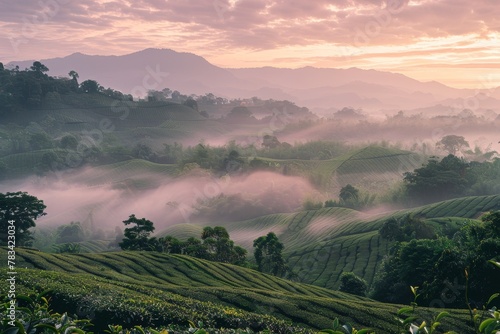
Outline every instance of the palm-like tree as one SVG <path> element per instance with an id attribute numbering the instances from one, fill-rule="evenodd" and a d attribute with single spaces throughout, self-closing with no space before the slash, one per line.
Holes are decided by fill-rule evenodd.
<path id="1" fill-rule="evenodd" d="M 72 70 L 67 74 L 73 79 L 71 80 L 73 80 L 77 82 L 77 81 L 79 77 L 78 73 L 76 71 Z"/>

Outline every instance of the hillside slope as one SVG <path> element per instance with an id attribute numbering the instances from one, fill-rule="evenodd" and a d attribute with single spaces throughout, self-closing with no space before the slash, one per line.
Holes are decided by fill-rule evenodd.
<path id="1" fill-rule="evenodd" d="M 276 233 L 285 246 L 285 254 L 293 271 L 297 274 L 299 281 L 324 287 L 336 289 L 340 283 L 339 279 L 342 272 L 351 271 L 365 279 L 369 285 L 373 282 L 380 261 L 388 252 L 390 244 L 379 236 L 378 230 L 386 220 L 392 217 L 399 218 L 409 213 L 440 225 L 463 223 L 490 210 L 500 210 L 500 195 L 459 198 L 411 209 L 374 213 L 366 213 L 344 208 L 329 208 L 285 214 L 275 214 L 241 222 L 221 223 L 212 222 L 206 225 L 218 225 L 225 226 L 234 241 L 251 251 L 254 239 L 271 231 Z M 161 232 L 160 235 L 173 235 L 183 237 L 194 236 L 199 237 L 203 225 L 200 225 L 198 230 L 192 225 L 176 225 Z"/>
<path id="2" fill-rule="evenodd" d="M 290 159 L 284 160 L 278 159 L 260 158 L 268 163 L 270 167 L 284 171 L 288 174 L 293 174 L 307 176 L 314 184 L 330 191 L 334 193 L 339 191 L 341 187 L 350 184 L 369 192 L 380 191 L 381 187 L 387 187 L 400 180 L 403 173 L 414 169 L 420 166 L 422 159 L 418 154 L 407 151 L 377 146 L 370 146 L 352 151 L 335 158 L 326 160 L 308 160 Z"/>
<path id="3" fill-rule="evenodd" d="M 187 324 L 187 320 L 199 321 L 216 326 L 235 327 L 247 324 L 258 329 L 269 327 L 276 332 L 288 332 L 294 330 L 276 320 L 292 321 L 296 325 L 317 329 L 329 327 L 333 318 L 338 317 L 357 326 L 371 327 L 379 333 L 395 333 L 395 324 L 393 317 L 399 306 L 379 303 L 363 298 L 304 284 L 295 283 L 239 267 L 196 259 L 184 256 L 142 252 L 123 252 L 115 253 L 54 255 L 26 249 L 17 249 L 17 266 L 38 269 L 20 269 L 17 286 L 20 293 L 36 289 L 51 289 L 53 307 L 73 310 L 83 316 L 93 316 L 96 323 L 103 324 L 103 320 L 117 323 L 128 318 L 129 323 L 148 325 L 157 325 L 169 323 Z M 456 328 L 467 330 L 464 326 L 466 312 L 454 310 L 449 321 Z"/>

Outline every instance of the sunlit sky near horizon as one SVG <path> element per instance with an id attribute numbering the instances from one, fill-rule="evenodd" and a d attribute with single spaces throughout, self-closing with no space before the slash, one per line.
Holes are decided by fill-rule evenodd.
<path id="1" fill-rule="evenodd" d="M 134 52 L 147 48 L 168 48 L 176 51 L 194 53 L 221 67 L 255 67 L 270 66 L 296 68 L 305 66 L 343 68 L 355 67 L 401 73 L 422 81 L 435 80 L 454 87 L 483 88 L 500 86 L 500 0 L 494 0 L 275 0 L 95 0 L 81 1 L 71 0 L 0 0 L 0 61 L 5 63 L 16 60 L 42 59 L 66 56 L 75 52 L 102 55 L 120 55 Z"/>

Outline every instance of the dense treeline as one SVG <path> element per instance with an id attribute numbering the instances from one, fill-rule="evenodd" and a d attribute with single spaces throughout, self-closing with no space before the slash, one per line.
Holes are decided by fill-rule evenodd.
<path id="1" fill-rule="evenodd" d="M 122 222 L 127 226 L 133 225 L 125 229 L 123 238 L 118 244 L 122 250 L 137 250 L 164 252 L 170 254 L 180 254 L 187 255 L 208 260 L 239 265 L 245 265 L 247 252 L 243 247 L 235 246 L 228 233 L 224 227 L 217 226 L 213 228 L 211 227 L 205 227 L 201 235 L 201 239 L 191 237 L 184 241 L 179 240 L 172 236 L 167 236 L 158 238 L 149 236 L 155 230 L 154 223 L 144 218 L 138 218 L 132 214 L 128 219 Z"/>
<path id="2" fill-rule="evenodd" d="M 9 116 L 9 113 L 36 107 L 41 107 L 44 100 L 56 99 L 61 95 L 72 93 L 101 93 L 114 98 L 132 100 L 131 95 L 125 95 L 119 92 L 109 88 L 105 89 L 94 80 L 88 80 L 78 83 L 78 74 L 74 71 L 70 71 L 67 78 L 60 78 L 52 77 L 46 74 L 49 70 L 45 65 L 36 60 L 29 69 L 20 70 L 18 66 L 11 70 L 7 69 L 0 63 L 0 117 L 5 116 Z"/>
<path id="3" fill-rule="evenodd" d="M 451 154 L 440 160 L 434 158 L 430 159 L 426 165 L 411 172 L 405 173 L 404 178 L 407 195 L 412 203 L 417 204 L 425 204 L 457 197 L 477 195 L 485 195 L 496 194 L 500 192 L 500 159 L 496 158 L 491 161 L 479 162 L 473 161 L 469 162 L 464 159 Z"/>
<path id="4" fill-rule="evenodd" d="M 400 224 L 400 229 L 396 228 L 394 220 L 386 222 L 380 232 L 383 237 L 398 240 L 392 248 L 391 252 L 384 260 L 372 291 L 372 297 L 381 301 L 395 303 L 406 303 L 410 301 L 411 295 L 408 290 L 408 286 L 419 286 L 421 304 L 436 307 L 455 307 L 460 308 L 467 307 L 466 301 L 468 298 L 472 308 L 480 309 L 488 300 L 492 294 L 498 292 L 500 277 L 500 271 L 491 264 L 489 260 L 500 261 L 500 210 L 483 216 L 481 221 L 472 220 L 468 221 L 454 234 L 450 237 L 433 235 L 429 239 L 429 226 L 413 217 L 404 218 L 408 221 Z M 418 231 L 425 231 L 417 235 Z"/>

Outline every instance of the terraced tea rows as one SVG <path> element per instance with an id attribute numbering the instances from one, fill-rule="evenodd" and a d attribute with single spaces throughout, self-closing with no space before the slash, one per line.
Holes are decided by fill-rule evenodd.
<path id="1" fill-rule="evenodd" d="M 400 150 L 374 146 L 370 146 L 365 148 L 353 151 L 332 159 L 326 160 L 304 160 L 292 159 L 284 160 L 263 158 L 271 167 L 280 169 L 287 165 L 288 173 L 308 176 L 316 182 L 317 184 L 329 189 L 334 188 L 338 190 L 347 184 L 351 184 L 369 191 L 380 190 L 380 184 L 388 184 L 401 179 L 403 173 L 414 169 L 420 166 L 423 162 L 422 158 L 417 154 Z"/>
<path id="2" fill-rule="evenodd" d="M 456 229 L 458 224 L 477 217 L 483 213 L 492 210 L 500 210 L 500 195 L 469 197 L 450 200 L 416 208 L 375 214 L 368 214 L 345 208 L 330 208 L 286 214 L 275 214 L 246 221 L 219 224 L 227 228 L 233 240 L 251 251 L 253 239 L 272 231 L 276 233 L 285 246 L 285 255 L 288 259 L 289 263 L 301 282 L 313 284 L 324 287 L 336 289 L 340 284 L 339 279 L 342 272 L 351 271 L 364 278 L 368 284 L 372 283 L 380 261 L 388 252 L 390 244 L 378 235 L 378 230 L 385 221 L 392 217 L 400 218 L 410 213 L 428 220 L 438 226 L 450 225 L 451 229 Z M 161 236 L 168 234 L 200 237 L 201 226 L 197 231 L 191 224 L 188 230 L 178 225 L 162 232 Z"/>
<path id="3" fill-rule="evenodd" d="M 104 321 L 118 323 L 128 319 L 128 324 L 155 325 L 173 323 L 186 325 L 188 320 L 199 321 L 219 327 L 256 326 L 256 329 L 270 328 L 282 334 L 290 326 L 279 321 L 291 321 L 296 325 L 317 329 L 330 327 L 332 319 L 338 317 L 359 327 L 371 327 L 379 333 L 396 333 L 396 325 L 393 318 L 399 306 L 379 303 L 367 299 L 314 286 L 291 282 L 244 268 L 201 260 L 179 255 L 170 255 L 148 252 L 129 252 L 90 254 L 70 254 L 58 255 L 18 248 L 17 253 L 18 267 L 30 267 L 39 269 L 19 269 L 17 285 L 19 294 L 34 290 L 51 289 L 53 307 L 56 311 L 60 308 L 78 313 L 81 317 L 91 315 L 99 325 Z M 449 323 L 455 328 L 465 330 L 466 311 L 453 311 Z M 4 292 L 6 285 L 2 285 L 0 292 Z M 0 279 L 6 278 L 2 272 Z M 4 248 L 0 254 L 5 255 Z"/>

